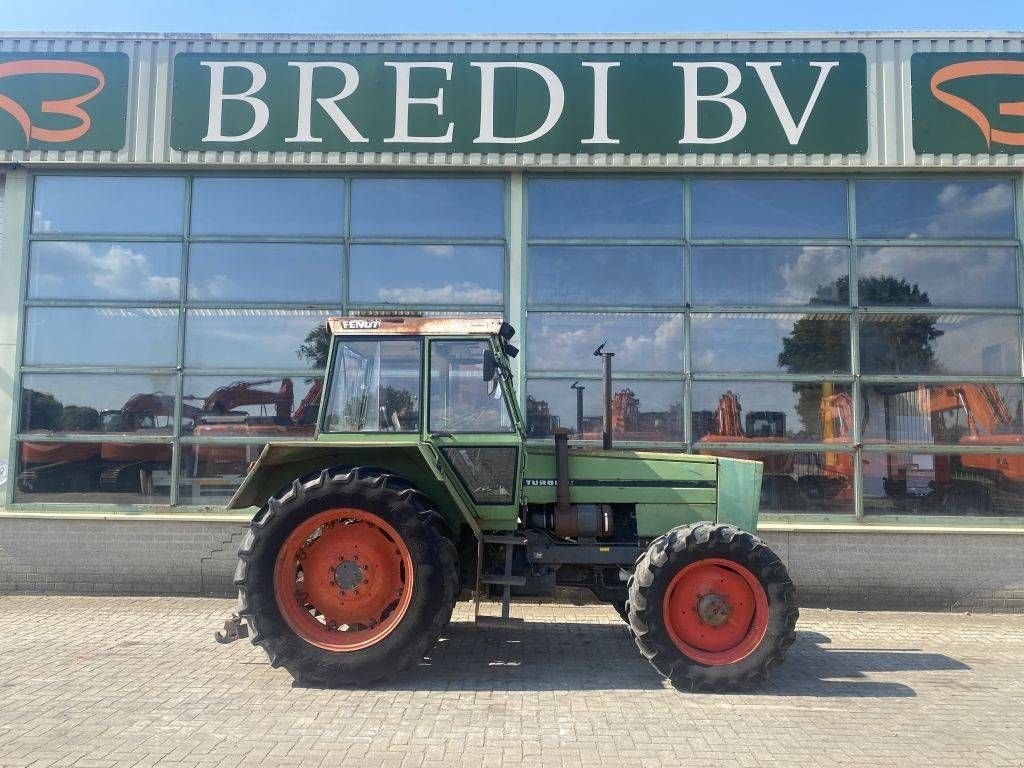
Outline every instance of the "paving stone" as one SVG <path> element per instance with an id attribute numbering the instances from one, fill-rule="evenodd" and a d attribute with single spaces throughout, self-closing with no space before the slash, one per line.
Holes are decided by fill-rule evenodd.
<path id="1" fill-rule="evenodd" d="M 297 687 L 283 670 L 271 670 L 262 651 L 244 642 L 219 647 L 211 636 L 234 607 L 233 601 L 208 599 L 0 596 L 0 766 L 323 766 L 474 766 L 664 766 L 725 764 L 739 766 L 1024 766 L 1024 731 L 1019 722 L 1024 693 L 1024 616 L 829 611 L 804 609 L 790 656 L 767 684 L 735 695 L 681 694 L 665 684 L 636 652 L 621 620 L 605 605 L 516 604 L 513 625 L 473 625 L 463 603 L 431 657 L 396 681 L 367 689 L 320 690 Z"/>

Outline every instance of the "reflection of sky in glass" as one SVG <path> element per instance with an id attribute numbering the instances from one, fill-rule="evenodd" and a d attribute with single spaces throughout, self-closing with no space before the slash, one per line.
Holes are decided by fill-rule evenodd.
<path id="1" fill-rule="evenodd" d="M 753 180 L 719 179 L 698 179 L 691 183 L 691 235 L 698 238 L 713 238 L 846 237 L 848 233 L 846 182 L 841 180 L 789 180 L 775 179 Z"/>
<path id="2" fill-rule="evenodd" d="M 608 237 L 681 238 L 683 233 L 683 184 L 678 180 L 602 179 L 531 179 L 528 188 L 528 212 L 529 236 L 536 238 L 585 238 Z"/>
<path id="3" fill-rule="evenodd" d="M 351 227 L 353 236 L 430 237 L 450 238 L 461 237 L 504 237 L 504 182 L 499 179 L 384 179 L 357 178 L 352 180 Z"/>
<path id="4" fill-rule="evenodd" d="M 339 244 L 192 243 L 189 253 L 188 296 L 191 301 L 251 301 L 341 303 L 342 248 Z"/>
<path id="5" fill-rule="evenodd" d="M 300 370 L 311 367 L 311 360 L 299 356 L 299 351 L 308 334 L 323 327 L 328 314 L 312 310 L 228 309 L 189 309 L 186 321 L 186 366 L 213 368 Z"/>
<path id="6" fill-rule="evenodd" d="M 813 299 L 827 298 L 830 303 L 838 303 L 837 279 L 848 274 L 848 248 L 828 246 L 700 246 L 692 249 L 691 260 L 692 302 L 696 305 L 767 305 L 808 304 Z"/>
<path id="7" fill-rule="evenodd" d="M 344 180 L 329 178 L 236 178 L 198 178 L 193 181 L 191 231 L 192 235 L 235 235 L 339 236 L 343 233 Z"/>
<path id="8" fill-rule="evenodd" d="M 721 381 L 699 381 L 693 383 L 691 391 L 692 409 L 695 414 L 702 411 L 714 415 L 722 396 L 731 391 L 737 396 L 741 410 L 740 423 L 745 433 L 747 432 L 747 414 L 760 411 L 776 412 L 785 415 L 786 439 L 811 442 L 821 441 L 824 437 L 819 414 L 822 390 L 820 385 L 800 384 L 800 392 L 804 393 L 805 402 L 812 402 L 815 407 L 811 423 L 806 424 L 796 409 L 801 397 L 791 382 Z M 850 393 L 850 386 L 832 384 L 832 394 Z M 711 435 L 717 430 L 714 420 L 710 418 Z M 694 434 L 695 440 L 700 438 L 700 434 Z M 694 418 L 695 430 L 698 419 Z M 810 397 L 812 391 L 815 397 Z"/>
<path id="9" fill-rule="evenodd" d="M 897 330 L 906 316 L 883 315 L 869 316 L 861 318 L 862 327 L 869 326 L 861 335 L 862 349 L 862 372 L 870 374 L 904 373 L 1000 375 L 1020 375 L 1019 322 L 1015 315 L 955 315 L 931 316 L 932 326 L 943 334 L 929 344 L 935 357 L 930 369 L 922 370 L 920 365 L 904 371 L 878 369 L 869 362 L 880 359 L 878 351 L 866 348 L 867 344 L 890 344 L 883 350 L 894 356 L 898 356 L 898 346 L 902 340 Z M 878 335 L 879 328 L 887 332 Z"/>
<path id="10" fill-rule="evenodd" d="M 594 350 L 607 340 L 605 351 L 614 352 L 613 366 L 615 371 L 655 372 L 682 372 L 683 315 L 679 314 L 651 314 L 553 313 L 534 312 L 528 314 L 528 368 L 535 371 L 598 371 L 602 370 L 602 360 L 593 355 Z"/>
<path id="11" fill-rule="evenodd" d="M 782 349 L 782 340 L 793 332 L 794 324 L 799 321 L 819 326 L 823 335 L 827 329 L 829 334 L 843 339 L 844 349 L 849 347 L 849 325 L 845 317 L 837 315 L 761 314 L 694 314 L 691 320 L 692 336 L 691 343 L 693 371 L 698 372 L 758 372 L 819 373 L 848 372 L 849 359 L 841 371 L 811 370 L 809 365 L 800 370 L 785 370 L 779 364 L 778 357 Z"/>
<path id="12" fill-rule="evenodd" d="M 87 177 L 65 176 L 43 176 L 35 178 L 34 189 L 32 231 L 37 233 L 144 234 L 177 234 L 183 231 L 185 179 L 181 178 L 134 176 L 101 176 Z"/>
<path id="13" fill-rule="evenodd" d="M 1013 237 L 1013 182 L 1001 180 L 982 180 L 906 179 L 902 180 L 865 180 L 856 182 L 857 230 L 858 237 L 887 237 L 894 238 Z"/>
<path id="14" fill-rule="evenodd" d="M 29 297 L 34 298 L 124 300 L 177 300 L 179 296 L 181 261 L 181 247 L 179 243 L 153 242 L 117 243 L 50 241 L 35 241 L 31 247 L 29 278 Z"/>
<path id="15" fill-rule="evenodd" d="M 528 299 L 531 303 L 626 306 L 632 305 L 651 306 L 663 305 L 677 306 L 683 303 L 682 248 L 669 246 L 531 246 L 528 258 Z"/>
<path id="16" fill-rule="evenodd" d="M 175 396 L 176 380 L 173 376 L 153 375 L 99 375 L 77 374 L 26 374 L 22 380 L 23 391 L 30 390 L 51 395 L 65 407 L 72 406 L 91 408 L 99 412 L 122 409 L 135 394 L 163 394 Z M 27 430 L 31 412 L 23 410 L 21 414 L 21 430 Z"/>
<path id="17" fill-rule="evenodd" d="M 378 305 L 391 304 L 414 305 L 455 305 L 460 304 L 503 305 L 504 261 L 504 248 L 499 246 L 413 245 L 353 245 L 350 252 L 350 301 Z"/>
<path id="18" fill-rule="evenodd" d="M 178 310 L 170 309 L 34 307 L 26 310 L 25 365 L 109 366 L 151 367 L 174 366 L 176 362 Z"/>
<path id="19" fill-rule="evenodd" d="M 614 378 L 613 383 L 613 395 L 628 389 L 632 391 L 639 402 L 640 421 L 657 422 L 649 425 L 661 430 L 662 435 L 659 439 L 679 441 L 683 439 L 681 419 L 672 422 L 663 415 L 674 409 L 681 412 L 683 399 L 683 383 L 678 381 L 640 381 Z M 530 379 L 527 384 L 527 395 L 535 400 L 540 407 L 546 405 L 551 415 L 557 418 L 557 422 L 543 423 L 535 418 L 529 426 L 530 437 L 541 438 L 550 437 L 548 429 L 554 426 L 566 427 L 575 433 L 577 429 L 576 416 L 577 393 L 571 386 L 574 379 Z M 578 381 L 583 388 L 583 407 L 584 429 L 587 433 L 600 431 L 599 423 L 603 420 L 603 385 L 601 380 L 589 379 Z M 615 436 L 625 439 L 643 439 L 640 435 L 616 432 Z M 599 435 L 589 435 L 599 439 Z"/>
<path id="20" fill-rule="evenodd" d="M 913 247 L 886 246 L 877 248 L 860 248 L 858 252 L 860 278 L 890 276 L 901 278 L 928 294 L 930 304 L 938 306 L 1013 306 L 1017 305 L 1016 264 L 1017 252 L 1016 248 L 919 246 Z M 861 304 L 868 304 L 870 297 L 861 296 Z"/>

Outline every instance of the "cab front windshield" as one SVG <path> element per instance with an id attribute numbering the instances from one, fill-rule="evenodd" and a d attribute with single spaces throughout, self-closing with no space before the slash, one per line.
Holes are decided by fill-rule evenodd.
<path id="1" fill-rule="evenodd" d="M 489 381 L 484 379 L 484 352 L 490 348 L 486 340 L 432 341 L 430 361 L 430 411 L 429 428 L 431 432 L 466 433 L 480 433 L 511 432 L 515 429 L 497 377 Z"/>
<path id="2" fill-rule="evenodd" d="M 419 340 L 397 339 L 372 340 L 336 338 L 323 430 L 327 432 L 418 432 L 420 421 L 420 404 L 422 345 Z"/>

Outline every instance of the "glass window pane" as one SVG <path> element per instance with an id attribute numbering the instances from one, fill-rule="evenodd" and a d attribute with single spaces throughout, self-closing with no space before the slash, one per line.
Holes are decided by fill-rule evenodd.
<path id="1" fill-rule="evenodd" d="M 343 231 L 344 205 L 344 181 L 336 178 L 198 178 L 193 181 L 192 192 L 191 234 L 196 235 L 340 236 Z"/>
<path id="2" fill-rule="evenodd" d="M 25 374 L 22 380 L 19 432 L 111 434 L 138 433 L 169 435 L 173 433 L 176 377 L 159 375 Z"/>
<path id="3" fill-rule="evenodd" d="M 315 310 L 254 309 L 194 309 L 187 312 L 185 355 L 186 365 L 192 367 L 267 370 L 310 369 L 320 371 L 325 369 L 328 349 L 325 325 L 327 313 Z"/>
<path id="4" fill-rule="evenodd" d="M 191 301 L 242 301 L 340 303 L 342 299 L 342 246 L 332 244 L 234 243 L 193 243 L 189 250 L 188 296 Z"/>
<path id="5" fill-rule="evenodd" d="M 699 447 L 702 454 L 761 461 L 763 466 L 760 513 L 854 514 L 853 478 L 855 455 L 851 452 L 799 452 L 739 450 L 708 445 Z"/>
<path id="6" fill-rule="evenodd" d="M 181 264 L 181 247 L 179 243 L 155 242 L 94 242 L 36 241 L 31 244 L 28 297 L 37 299 L 162 300 L 177 300 L 179 295 Z"/>
<path id="7" fill-rule="evenodd" d="M 1024 454 L 960 454 L 944 455 L 919 452 L 899 452 L 885 453 L 865 452 L 863 475 L 864 514 L 926 514 L 960 516 L 992 515 L 997 516 L 1024 516 Z"/>
<path id="8" fill-rule="evenodd" d="M 15 501 L 27 503 L 169 504 L 172 448 L 170 444 L 128 443 L 20 442 L 18 446 L 18 466 L 15 481 Z"/>
<path id="9" fill-rule="evenodd" d="M 629 372 L 683 372 L 683 315 L 662 313 L 556 313 L 530 312 L 527 324 L 527 363 L 529 371 L 603 371 L 602 359 L 593 355 L 596 348 L 607 341 L 605 351 L 614 352 L 613 369 L 616 373 Z"/>
<path id="10" fill-rule="evenodd" d="M 606 238 L 623 237 L 648 238 L 683 238 L 683 183 L 677 180 L 601 179 L 532 179 L 528 188 L 528 212 L 529 236 L 533 238 Z"/>
<path id="11" fill-rule="evenodd" d="M 931 374 L 1020 375 L 1019 321 L 1015 315 L 916 315 L 894 314 L 862 316 L 860 324 L 861 370 L 867 374 Z"/>
<path id="12" fill-rule="evenodd" d="M 479 504 L 513 504 L 517 477 L 517 447 L 487 446 L 468 447 L 459 445 L 458 447 L 442 447 L 441 451 L 474 501 Z"/>
<path id="13" fill-rule="evenodd" d="M 845 373 L 850 371 L 849 319 L 843 315 L 819 313 L 812 314 L 750 313 L 704 314 L 696 313 L 691 318 L 692 367 L 695 372 L 808 373 Z"/>
<path id="14" fill-rule="evenodd" d="M 718 381 L 694 381 L 691 389 L 692 405 L 693 440 L 705 442 L 851 442 L 853 437 L 852 389 L 849 384 L 793 382 Z"/>
<path id="15" fill-rule="evenodd" d="M 430 406 L 429 429 L 433 431 L 444 431 L 458 433 L 478 433 L 511 432 L 514 428 L 503 396 L 492 393 L 492 383 L 483 379 L 483 355 L 488 346 L 485 341 L 436 341 L 431 343 L 430 362 Z"/>
<path id="16" fill-rule="evenodd" d="M 200 505 L 223 506 L 232 496 L 246 475 L 249 464 L 257 459 L 264 447 L 264 443 L 239 445 L 218 443 L 219 444 L 181 445 L 181 466 L 179 472 L 179 505 Z"/>
<path id="17" fill-rule="evenodd" d="M 569 428 L 573 439 L 601 441 L 603 429 L 603 383 L 596 379 L 530 379 L 527 385 L 526 414 L 528 437 L 532 439 L 551 438 L 555 427 Z M 683 384 L 679 381 L 646 381 L 614 379 L 613 384 L 613 438 L 620 441 L 683 442 Z"/>
<path id="18" fill-rule="evenodd" d="M 418 340 L 361 341 L 357 339 L 337 338 L 324 430 L 334 432 L 414 432 L 419 429 L 421 412 L 420 402 L 422 359 L 422 346 Z"/>
<path id="19" fill-rule="evenodd" d="M 499 179 L 437 179 L 357 178 L 352 180 L 351 224 L 353 236 L 458 238 L 463 237 L 504 237 L 504 182 Z"/>
<path id="20" fill-rule="evenodd" d="M 1017 249 L 991 247 L 888 246 L 876 248 L 861 247 L 858 253 L 859 299 L 861 305 L 920 305 L 992 307 L 1017 305 Z"/>
<path id="21" fill-rule="evenodd" d="M 501 307 L 505 303 L 503 290 L 505 267 L 504 248 L 500 246 L 450 245 L 354 245 L 350 253 L 350 298 L 352 302 L 376 305 L 490 305 Z"/>
<path id="22" fill-rule="evenodd" d="M 692 248 L 691 260 L 692 302 L 696 305 L 730 305 L 734 306 L 823 304 L 844 305 L 849 304 L 849 251 L 846 247 L 826 246 L 701 246 Z"/>
<path id="23" fill-rule="evenodd" d="M 288 438 L 297 440 L 313 436 L 322 388 L 322 378 L 294 378 L 188 376 L 184 378 L 183 433 L 198 437 L 244 436 L 251 435 Z"/>
<path id="24" fill-rule="evenodd" d="M 962 383 L 918 384 L 908 383 L 872 384 L 864 383 L 861 390 L 865 441 L 904 444 L 940 444 L 945 445 L 968 444 L 1023 444 L 1021 419 L 1022 389 L 1019 384 L 976 384 Z"/>
<path id="25" fill-rule="evenodd" d="M 177 360 L 178 310 L 161 308 L 119 308 L 34 307 L 26 310 L 24 361 L 26 365 L 158 367 L 173 367 Z"/>
<path id="26" fill-rule="evenodd" d="M 899 238 L 947 238 L 964 237 L 1009 238 L 1014 236 L 1013 187 L 1010 180 L 924 179 L 866 180 L 856 182 L 857 233 L 858 237 Z"/>
<path id="27" fill-rule="evenodd" d="M 182 233 L 183 229 L 185 198 L 185 180 L 181 178 L 146 176 L 37 176 L 34 182 L 32 231 L 36 233 L 131 234 L 169 235 Z"/>
<path id="28" fill-rule="evenodd" d="M 848 236 L 847 183 L 843 180 L 792 180 L 772 179 L 756 180 L 718 179 L 698 179 L 691 183 L 691 231 L 694 238 L 740 238 L 823 237 L 844 238 Z"/>
<path id="29" fill-rule="evenodd" d="M 528 302 L 539 304 L 638 306 L 680 305 L 684 302 L 683 285 L 683 253 L 681 248 L 669 246 L 532 246 L 528 255 Z"/>

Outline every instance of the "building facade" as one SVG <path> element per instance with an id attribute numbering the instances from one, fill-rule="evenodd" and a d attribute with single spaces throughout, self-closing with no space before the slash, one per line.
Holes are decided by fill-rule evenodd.
<path id="1" fill-rule="evenodd" d="M 577 443 L 600 441 L 600 343 L 615 353 L 613 415 L 616 444 L 755 458 L 765 463 L 760 532 L 788 563 L 806 604 L 1024 610 L 1024 352 L 1024 125 L 1019 95 L 1024 76 L 1024 35 L 920 35 L 872 35 L 462 38 L 140 35 L 0 36 L 0 161 L 3 165 L 3 247 L 0 262 L 0 590 L 221 594 L 229 591 L 234 552 L 247 518 L 222 507 L 266 441 L 312 439 L 324 362 L 323 323 L 328 315 L 392 311 L 505 315 L 520 331 L 516 378 L 531 440 L 546 441 L 556 426 L 568 427 Z"/>

